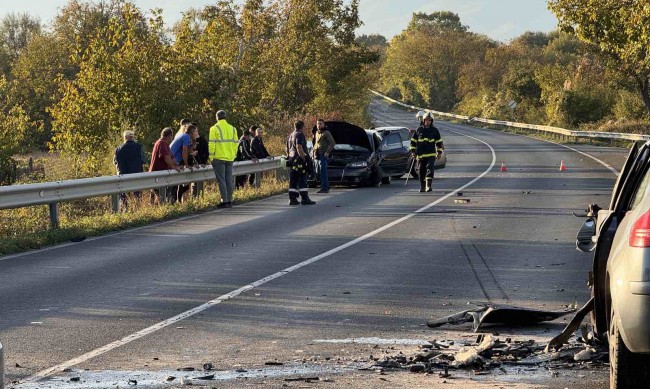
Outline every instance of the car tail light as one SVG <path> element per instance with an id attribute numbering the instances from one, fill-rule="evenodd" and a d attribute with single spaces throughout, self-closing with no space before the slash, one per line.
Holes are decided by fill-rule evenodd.
<path id="1" fill-rule="evenodd" d="M 650 209 L 640 217 L 634 224 L 630 233 L 629 244 L 632 247 L 650 247 Z"/>

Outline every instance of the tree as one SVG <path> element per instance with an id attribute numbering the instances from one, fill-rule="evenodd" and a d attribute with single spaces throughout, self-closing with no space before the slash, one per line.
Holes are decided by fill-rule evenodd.
<path id="1" fill-rule="evenodd" d="M 444 30 L 449 31 L 464 32 L 468 32 L 468 26 L 462 24 L 458 15 L 450 11 L 437 11 L 429 14 L 421 12 L 414 13 L 410 22 L 407 28 L 410 31 L 420 30 L 433 31 L 439 31 Z"/>
<path id="2" fill-rule="evenodd" d="M 461 25 L 457 15 L 447 12 L 440 12 L 429 15 L 415 14 L 408 28 L 392 39 L 386 55 L 386 60 L 381 72 L 384 91 L 399 88 L 399 94 L 412 103 L 429 107 L 439 110 L 450 111 L 459 103 L 462 96 L 458 92 L 458 83 L 463 66 L 484 57 L 486 51 L 493 43 L 486 37 L 465 31 L 466 27 Z"/>
<path id="3" fill-rule="evenodd" d="M 132 3 L 123 2 L 119 14 L 110 17 L 107 27 L 99 31 L 98 35 L 92 38 L 80 64 L 80 70 L 75 80 L 62 82 L 62 99 L 51 108 L 54 135 L 53 142 L 55 149 L 71 157 L 82 174 L 107 173 L 105 162 L 112 149 L 119 141 L 121 132 L 127 129 L 135 129 L 145 144 L 150 144 L 155 140 L 161 128 L 168 126 L 178 113 L 174 108 L 173 87 L 164 71 L 170 43 L 166 40 L 161 16 L 158 12 L 148 19 Z"/>
<path id="4" fill-rule="evenodd" d="M 609 58 L 613 67 L 617 68 L 629 77 L 633 79 L 649 113 L 650 111 L 650 8 L 646 0 L 602 0 L 597 2 L 590 0 L 549 0 L 549 7 L 558 17 L 561 28 L 576 35 L 580 40 L 589 44 Z"/>
<path id="5" fill-rule="evenodd" d="M 370 48 L 382 48 L 388 46 L 388 42 L 386 38 L 382 35 L 378 34 L 373 34 L 367 35 L 364 34 L 356 38 L 356 43 L 363 46 Z"/>
<path id="6" fill-rule="evenodd" d="M 52 135 L 52 118 L 47 109 L 61 99 L 60 86 L 62 80 L 72 80 L 76 75 L 77 71 L 70 61 L 70 57 L 59 37 L 53 34 L 43 34 L 33 38 L 14 63 L 10 75 L 15 86 L 11 95 L 11 99 L 21 106 L 30 118 L 30 124 L 24 138 L 23 145 L 29 149 L 46 149 Z"/>
<path id="7" fill-rule="evenodd" d="M 10 13 L 4 17 L 0 23 L 0 43 L 12 59 L 15 59 L 27 45 L 32 37 L 41 34 L 41 28 L 40 20 L 25 13 L 18 14 L 14 13 Z"/>
<path id="8" fill-rule="evenodd" d="M 20 147 L 25 131 L 28 126 L 29 119 L 20 106 L 14 105 L 7 99 L 3 98 L 0 101 L 0 185 L 12 184 L 15 177 L 15 162 L 12 156 L 20 151 Z M 8 96 L 11 92 L 11 86 L 4 76 L 0 75 L 0 96 Z"/>

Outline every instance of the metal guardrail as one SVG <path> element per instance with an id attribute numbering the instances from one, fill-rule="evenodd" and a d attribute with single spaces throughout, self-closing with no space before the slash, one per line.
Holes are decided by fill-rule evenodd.
<path id="1" fill-rule="evenodd" d="M 636 141 L 637 140 L 650 140 L 650 135 L 617 133 L 609 132 L 579 131 L 574 131 L 556 127 L 530 124 L 506 121 L 489 119 L 459 115 L 431 110 L 406 104 L 393 99 L 378 92 L 369 90 L 374 94 L 386 100 L 398 105 L 415 110 L 420 110 L 433 113 L 435 115 L 472 122 L 473 121 L 482 123 L 499 125 L 516 128 L 528 129 L 559 134 L 568 136 L 579 137 L 598 138 L 615 139 Z"/>
<path id="2" fill-rule="evenodd" d="M 211 166 L 182 170 L 181 172 L 170 170 L 132 174 L 42 183 L 0 187 L 0 210 L 18 208 L 48 204 L 50 208 L 50 216 L 53 226 L 58 225 L 58 203 L 108 195 L 114 196 L 114 200 L 120 193 L 138 191 L 157 188 L 162 188 L 195 182 L 199 182 L 215 180 L 214 172 Z M 268 158 L 255 162 L 249 161 L 235 162 L 233 166 L 233 176 L 258 173 L 275 170 L 282 166 L 282 158 Z"/>

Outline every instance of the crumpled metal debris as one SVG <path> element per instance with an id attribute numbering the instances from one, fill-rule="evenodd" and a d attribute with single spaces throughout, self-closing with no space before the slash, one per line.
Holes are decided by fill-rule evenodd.
<path id="1" fill-rule="evenodd" d="M 534 324 L 547 321 L 551 321 L 576 311 L 575 307 L 571 307 L 561 311 L 546 311 L 535 309 L 504 305 L 500 305 L 484 302 L 469 302 L 468 305 L 474 305 L 473 308 L 451 315 L 436 319 L 432 319 L 427 322 L 427 327 L 436 328 L 446 324 L 457 325 L 469 322 L 473 322 L 473 330 L 476 331 L 484 324 L 525 325 Z"/>
<path id="2" fill-rule="evenodd" d="M 547 345 L 545 350 L 546 352 L 555 351 L 559 350 L 569 339 L 573 334 L 579 327 L 586 315 L 594 309 L 594 297 L 592 297 L 576 314 L 566 327 L 564 328 L 562 332 L 553 338 Z"/>
<path id="3" fill-rule="evenodd" d="M 588 366 L 604 366 L 607 361 L 607 352 L 605 346 L 593 346 L 586 344 L 573 343 L 560 351 L 548 353 L 544 352 L 545 344 L 539 343 L 532 340 L 513 340 L 509 338 L 502 341 L 490 334 L 480 335 L 475 344 L 466 344 L 461 347 L 456 346 L 445 349 L 436 349 L 433 343 L 422 346 L 422 352 L 414 356 L 408 357 L 402 354 L 393 356 L 387 356 L 383 360 L 374 362 L 367 370 L 398 370 L 403 369 L 415 373 L 431 373 L 445 371 L 445 376 L 449 376 L 448 369 L 469 369 L 476 375 L 488 374 L 492 369 L 498 369 L 505 373 L 507 366 L 534 368 L 532 367 L 559 368 L 584 368 Z"/>

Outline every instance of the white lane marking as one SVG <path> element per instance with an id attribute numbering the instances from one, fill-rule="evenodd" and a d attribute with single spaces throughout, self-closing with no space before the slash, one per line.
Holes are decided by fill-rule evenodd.
<path id="1" fill-rule="evenodd" d="M 615 168 L 603 161 L 598 158 L 587 153 L 566 145 L 552 141 L 543 139 L 536 138 L 528 135 L 519 134 L 515 134 L 509 133 L 509 134 L 517 136 L 527 137 L 527 138 L 545 142 L 560 146 L 585 156 L 599 163 L 611 171 L 614 175 L 618 176 L 619 172 Z M 467 126 L 476 129 L 481 129 L 485 130 L 485 128 Z M 495 129 L 487 128 L 493 131 L 498 131 L 504 133 L 506 133 Z M 463 125 L 457 124 L 455 124 L 461 126 Z"/>
<path id="2" fill-rule="evenodd" d="M 384 124 L 388 126 L 392 126 L 388 123 L 380 120 L 373 120 L 376 122 Z"/>
<path id="3" fill-rule="evenodd" d="M 599 163 L 608 169 L 613 172 L 614 175 L 618 176 L 619 172 L 613 167 L 605 162 L 601 160 L 596 157 L 589 154 L 581 151 L 569 146 L 551 141 L 547 140 L 539 139 L 537 140 L 542 140 L 546 142 L 558 145 L 566 148 L 590 158 Z M 525 136 L 533 139 L 537 139 L 538 138 L 534 138 L 524 135 Z"/>
<path id="4" fill-rule="evenodd" d="M 487 143 L 477 138 L 454 131 L 448 130 L 485 144 L 491 150 L 492 158 L 490 166 L 481 174 L 466 184 L 433 202 L 392 222 L 351 241 L 290 267 L 235 290 L 180 314 L 96 349 L 75 358 L 36 373 L 25 380 L 25 382 L 31 382 L 39 380 L 98 356 L 183 320 L 240 295 L 245 292 L 330 256 L 366 240 L 376 235 L 408 220 L 418 214 L 422 213 L 475 183 L 489 173 L 496 164 L 496 154 L 493 148 Z"/>

